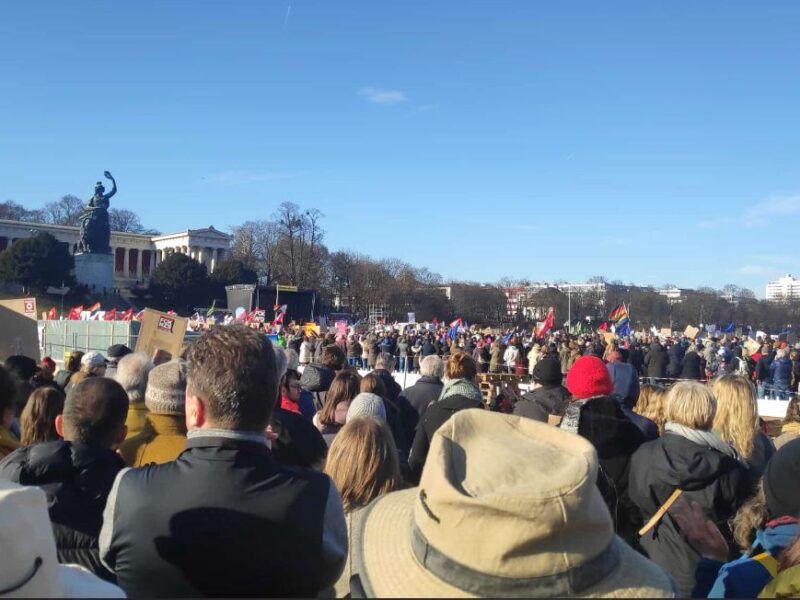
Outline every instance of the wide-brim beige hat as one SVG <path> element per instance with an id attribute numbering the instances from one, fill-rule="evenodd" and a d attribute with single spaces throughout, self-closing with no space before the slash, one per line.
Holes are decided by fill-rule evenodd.
<path id="1" fill-rule="evenodd" d="M 56 547 L 48 512 L 45 493 L 39 488 L 21 486 L 6 480 L 0 480 L 0 547 L 2 551 L 0 558 L 0 597 L 64 597 L 71 598 L 94 597 L 126 597 L 119 587 L 104 581 L 80 565 L 62 565 L 58 563 Z"/>
<path id="2" fill-rule="evenodd" d="M 579 436 L 524 418 L 473 409 L 458 412 L 442 426 L 434 437 L 419 487 L 385 495 L 368 506 L 351 538 L 352 570 L 366 597 L 672 597 L 677 593 L 671 576 L 631 548 L 614 533 L 611 518 L 596 485 L 597 457 L 592 445 Z"/>

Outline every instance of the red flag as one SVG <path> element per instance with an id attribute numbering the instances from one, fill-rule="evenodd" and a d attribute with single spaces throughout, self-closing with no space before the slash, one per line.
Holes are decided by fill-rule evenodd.
<path id="1" fill-rule="evenodd" d="M 551 306 L 545 320 L 537 332 L 537 336 L 543 336 L 553 327 L 554 323 L 554 310 Z"/>
<path id="2" fill-rule="evenodd" d="M 57 318 L 57 312 L 55 307 L 52 307 L 49 312 L 48 315 L 48 319 L 51 320 L 56 320 Z"/>
<path id="3" fill-rule="evenodd" d="M 131 321 L 133 316 L 133 308 L 129 308 L 121 313 L 120 318 L 120 320 L 125 321 Z"/>
<path id="4" fill-rule="evenodd" d="M 276 316 L 276 317 L 273 322 L 273 325 L 282 324 L 283 324 L 285 315 L 285 313 L 281 312 Z"/>
<path id="5" fill-rule="evenodd" d="M 116 308 L 112 308 L 111 310 L 106 311 L 103 317 L 104 320 L 107 321 L 117 320 L 117 310 Z"/>
<path id="6" fill-rule="evenodd" d="M 133 317 L 134 320 L 141 321 L 144 315 L 144 310 L 140 311 Z"/>
<path id="7" fill-rule="evenodd" d="M 83 305 L 79 305 L 72 308 L 69 312 L 67 318 L 69 320 L 80 320 L 81 313 L 83 312 Z"/>
<path id="8" fill-rule="evenodd" d="M 432 324 L 435 326 L 438 326 L 438 319 L 434 316 L 432 320 Z"/>

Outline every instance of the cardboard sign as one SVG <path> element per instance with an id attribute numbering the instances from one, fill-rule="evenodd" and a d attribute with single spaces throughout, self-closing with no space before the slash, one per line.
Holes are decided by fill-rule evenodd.
<path id="1" fill-rule="evenodd" d="M 148 356 L 153 357 L 157 354 L 163 357 L 164 353 L 168 353 L 172 359 L 180 355 L 185 333 L 188 325 L 189 319 L 147 308 L 143 312 L 142 322 L 135 350 L 137 352 L 145 352 Z"/>
<path id="2" fill-rule="evenodd" d="M 26 355 L 38 361 L 40 357 L 39 335 L 37 323 L 35 318 L 30 318 L 19 312 L 4 306 L 0 306 L 0 346 L 0 361 L 3 361 L 10 356 L 20 354 Z"/>
<path id="3" fill-rule="evenodd" d="M 748 350 L 751 356 L 756 353 L 760 351 L 760 347 L 759 343 L 751 339 L 747 339 L 744 343 L 744 347 Z"/>
<path id="4" fill-rule="evenodd" d="M 660 335 L 666 337 L 671 337 L 672 335 L 672 329 L 670 328 L 661 328 L 660 331 Z"/>
<path id="5" fill-rule="evenodd" d="M 37 320 L 36 305 L 36 298 L 18 298 L 16 299 L 0 300 L 0 306 L 4 307 L 23 315 L 33 320 Z"/>
<path id="6" fill-rule="evenodd" d="M 697 336 L 699 332 L 699 329 L 690 325 L 688 326 L 687 326 L 684 332 L 684 336 L 690 339 L 694 340 Z"/>
<path id="7" fill-rule="evenodd" d="M 264 323 L 266 319 L 266 309 L 258 309 L 254 310 L 251 316 L 251 321 L 257 323 Z"/>
<path id="8" fill-rule="evenodd" d="M 305 323 L 305 334 L 310 336 L 311 334 L 319 336 L 320 334 L 320 327 L 314 323 Z"/>

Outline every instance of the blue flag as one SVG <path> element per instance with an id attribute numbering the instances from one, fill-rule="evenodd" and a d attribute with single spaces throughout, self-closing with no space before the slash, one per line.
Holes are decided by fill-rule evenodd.
<path id="1" fill-rule="evenodd" d="M 733 333 L 735 330 L 735 323 L 732 322 L 727 325 L 723 328 L 723 332 L 726 333 Z"/>
<path id="2" fill-rule="evenodd" d="M 621 325 L 617 325 L 615 332 L 617 335 L 624 336 L 630 335 L 630 324 L 628 320 L 624 320 L 626 321 Z"/>

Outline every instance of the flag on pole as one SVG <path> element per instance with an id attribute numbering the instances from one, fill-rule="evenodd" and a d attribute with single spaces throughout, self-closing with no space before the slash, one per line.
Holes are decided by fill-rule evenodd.
<path id="1" fill-rule="evenodd" d="M 133 319 L 137 321 L 141 321 L 144 315 L 144 310 L 140 310 L 134 317 L 133 315 Z"/>
<path id="2" fill-rule="evenodd" d="M 79 305 L 72 308 L 69 312 L 67 318 L 69 320 L 80 320 L 81 313 L 83 312 L 83 305 Z"/>
<path id="3" fill-rule="evenodd" d="M 85 309 L 89 312 L 94 312 L 100 310 L 101 306 L 101 302 L 97 301 L 96 303 Z"/>
<path id="4" fill-rule="evenodd" d="M 459 316 L 457 319 L 450 323 L 450 327 L 453 328 L 453 327 L 457 328 L 462 326 L 463 322 L 461 318 Z"/>
<path id="5" fill-rule="evenodd" d="M 116 308 L 112 308 L 111 310 L 106 311 L 104 315 L 103 316 L 103 320 L 108 321 L 112 321 L 117 320 L 117 310 Z"/>
<path id="6" fill-rule="evenodd" d="M 628 312 L 626 307 L 623 303 L 614 309 L 609 316 L 609 321 L 618 321 L 624 318 L 628 318 Z"/>
<path id="7" fill-rule="evenodd" d="M 734 332 L 736 328 L 735 323 L 731 322 L 723 328 L 723 332 L 726 333 L 732 333 Z"/>
<path id="8" fill-rule="evenodd" d="M 212 301 L 212 305 L 208 310 L 206 314 L 207 317 L 213 316 L 215 309 L 216 298 Z"/>
<path id="9" fill-rule="evenodd" d="M 131 321 L 133 317 L 133 308 L 129 308 L 121 313 L 120 318 L 120 320 L 125 321 Z"/>
<path id="10" fill-rule="evenodd" d="M 554 323 L 554 309 L 555 308 L 551 307 L 548 312 L 546 317 L 544 321 L 537 331 L 537 336 L 543 336 L 553 327 Z"/>
<path id="11" fill-rule="evenodd" d="M 57 318 L 57 312 L 55 307 L 52 307 L 48 313 L 48 319 L 51 320 L 56 320 Z"/>
<path id="12" fill-rule="evenodd" d="M 598 328 L 599 331 L 603 331 L 604 332 L 608 330 L 608 324 L 607 322 L 603 322 Z"/>

